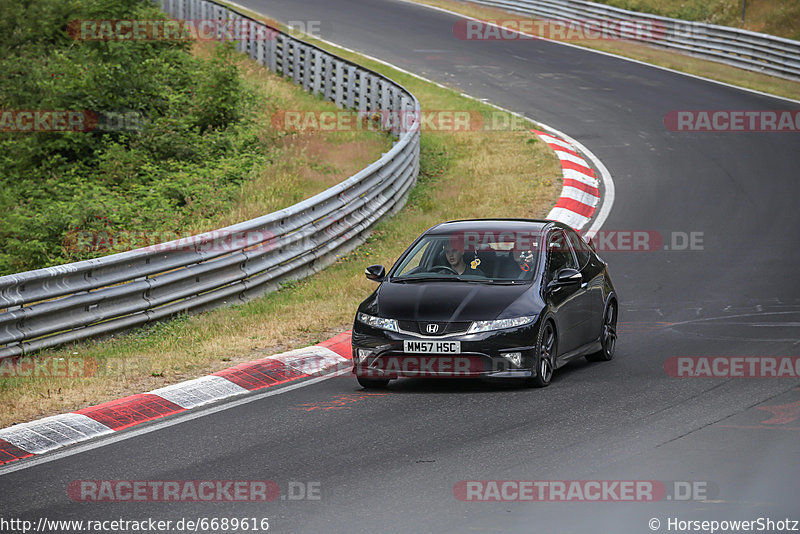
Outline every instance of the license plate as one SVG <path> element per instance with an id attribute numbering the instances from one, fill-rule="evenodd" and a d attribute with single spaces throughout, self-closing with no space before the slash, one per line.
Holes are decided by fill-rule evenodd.
<path id="1" fill-rule="evenodd" d="M 404 340 L 404 353 L 431 354 L 457 354 L 461 352 L 461 346 L 459 341 L 426 341 Z"/>

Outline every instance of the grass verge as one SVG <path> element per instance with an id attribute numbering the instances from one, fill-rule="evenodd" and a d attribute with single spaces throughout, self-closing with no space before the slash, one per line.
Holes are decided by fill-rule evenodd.
<path id="1" fill-rule="evenodd" d="M 229 205 L 214 216 L 199 220 L 189 220 L 181 226 L 184 234 L 191 235 L 248 220 L 289 206 L 324 190 L 354 174 L 378 158 L 392 147 L 393 139 L 388 133 L 368 129 L 306 132 L 286 130 L 273 118 L 281 110 L 333 112 L 338 109 L 334 104 L 304 91 L 290 80 L 276 74 L 241 54 L 237 54 L 236 65 L 246 88 L 260 104 L 253 112 L 253 127 L 261 132 L 264 148 L 269 149 L 268 156 L 239 188 Z M 194 45 L 194 53 L 201 57 L 209 55 L 216 43 L 203 42 Z"/>
<path id="2" fill-rule="evenodd" d="M 748 0 L 743 14 L 743 0 L 593 0 L 598 2 L 630 10 L 644 12 L 669 17 L 735 27 L 757 32 L 765 33 L 796 40 L 800 39 L 800 0 Z"/>
<path id="3" fill-rule="evenodd" d="M 379 263 L 389 266 L 419 233 L 440 221 L 473 217 L 544 217 L 560 193 L 561 169 L 551 150 L 525 128 L 496 131 L 423 131 L 419 180 L 404 209 L 393 218 L 380 222 L 367 243 L 322 272 L 310 278 L 284 285 L 280 290 L 250 302 L 160 324 L 103 342 L 87 342 L 35 355 L 43 368 L 52 369 L 54 361 L 68 369 L 72 361 L 77 376 L 7 376 L 14 369 L 0 368 L 0 393 L 6 408 L 0 415 L 0 427 L 67 411 L 159 387 L 209 373 L 270 354 L 319 342 L 350 328 L 357 306 L 375 287 L 362 276 L 365 265 Z M 336 53 L 379 71 L 404 85 L 420 99 L 424 110 L 452 110 L 481 113 L 512 123 L 508 115 L 497 116 L 494 108 L 347 52 L 335 49 Z"/>

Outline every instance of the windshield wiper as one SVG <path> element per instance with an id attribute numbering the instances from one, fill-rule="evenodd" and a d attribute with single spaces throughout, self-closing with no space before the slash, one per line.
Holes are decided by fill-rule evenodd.
<path id="1" fill-rule="evenodd" d="M 408 282 L 431 281 L 463 281 L 465 280 L 460 278 L 454 277 L 409 277 L 393 278 L 389 281 L 394 282 Z"/>
<path id="2" fill-rule="evenodd" d="M 411 277 L 407 278 L 392 278 L 390 282 L 430 282 L 437 281 L 460 282 L 490 284 L 498 283 L 490 279 L 454 277 L 446 277 L 442 278 L 438 277 Z M 506 284 L 506 282 L 499 282 L 502 284 Z"/>
<path id="3" fill-rule="evenodd" d="M 390 282 L 434 282 L 438 281 L 459 282 L 467 282 L 496 285 L 519 285 L 530 281 L 527 280 L 503 280 L 476 278 L 452 277 L 442 277 L 419 276 L 415 277 L 402 277 L 392 278 Z"/>

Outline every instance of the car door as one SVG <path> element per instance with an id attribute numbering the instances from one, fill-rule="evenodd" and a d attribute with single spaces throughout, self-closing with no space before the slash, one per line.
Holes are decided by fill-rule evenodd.
<path id="1" fill-rule="evenodd" d="M 565 285 L 551 286 L 551 282 L 555 281 L 562 270 L 567 268 L 578 269 L 578 264 L 574 253 L 564 230 L 557 228 L 550 231 L 547 236 L 546 245 L 547 256 L 545 266 L 545 297 L 555 316 L 559 344 L 558 353 L 562 354 L 572 351 L 585 343 L 588 325 L 587 320 L 591 307 L 591 303 L 586 292 L 587 286 L 584 282 Z"/>
<path id="2" fill-rule="evenodd" d="M 572 229 L 565 229 L 582 275 L 585 294 L 581 303 L 581 316 L 580 320 L 583 339 L 583 343 L 588 343 L 597 339 L 600 335 L 602 327 L 604 306 L 604 290 L 603 265 L 596 260 L 589 245 Z"/>

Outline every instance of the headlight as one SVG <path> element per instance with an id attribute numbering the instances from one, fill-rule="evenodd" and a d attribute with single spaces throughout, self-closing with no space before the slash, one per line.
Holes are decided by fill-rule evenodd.
<path id="1" fill-rule="evenodd" d="M 396 320 L 372 316 L 364 313 L 357 313 L 357 319 L 362 322 L 373 327 L 391 331 L 398 332 L 399 328 Z"/>
<path id="2" fill-rule="evenodd" d="M 524 316 L 513 318 L 488 321 L 474 321 L 467 332 L 468 334 L 518 327 L 535 322 L 536 316 L 533 316 Z"/>

